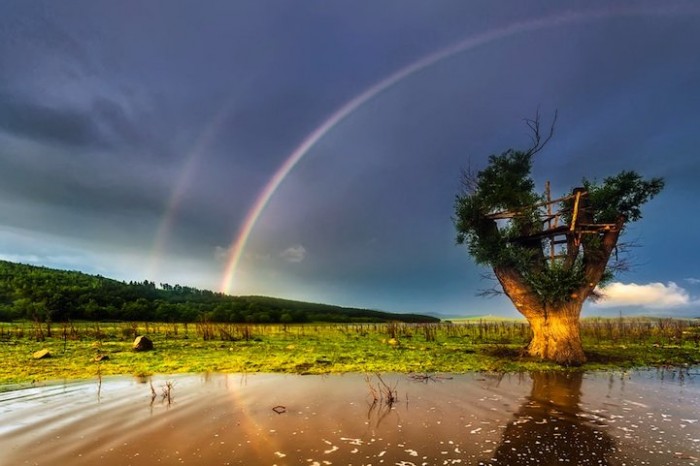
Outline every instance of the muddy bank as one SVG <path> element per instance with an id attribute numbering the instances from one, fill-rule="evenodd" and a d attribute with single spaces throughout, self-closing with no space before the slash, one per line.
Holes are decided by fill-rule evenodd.
<path id="1" fill-rule="evenodd" d="M 497 376 L 475 374 L 416 380 L 404 375 L 386 375 L 382 377 L 394 394 L 394 403 L 387 404 L 388 392 L 375 375 L 368 382 L 363 375 L 305 376 L 263 374 L 156 377 L 152 380 L 118 378 L 43 387 L 0 393 L 0 465 L 141 465 L 166 464 L 215 465 L 253 464 L 282 465 L 364 465 L 505 464 L 700 465 L 700 379 L 691 372 L 636 372 L 628 374 L 571 374 L 543 373 Z"/>

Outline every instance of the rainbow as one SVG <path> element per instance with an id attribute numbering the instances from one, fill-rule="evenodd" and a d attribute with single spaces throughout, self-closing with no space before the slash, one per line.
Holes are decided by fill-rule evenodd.
<path id="1" fill-rule="evenodd" d="M 233 99 L 227 99 L 201 133 L 195 142 L 194 146 L 186 157 L 177 182 L 173 191 L 170 196 L 163 216 L 157 229 L 147 268 L 147 277 L 153 277 L 158 275 L 159 263 L 164 251 L 168 236 L 173 226 L 178 208 L 195 172 L 198 163 L 206 152 L 206 149 L 216 137 L 233 103 Z"/>
<path id="2" fill-rule="evenodd" d="M 691 13 L 696 14 L 700 13 L 700 8 L 671 8 L 664 6 L 652 8 L 614 8 L 584 12 L 566 12 L 552 16 L 513 23 L 502 28 L 488 31 L 467 38 L 409 64 L 373 85 L 340 107 L 318 127 L 311 132 L 287 158 L 264 187 L 247 214 L 237 235 L 228 248 L 228 254 L 220 289 L 224 293 L 229 293 L 233 282 L 238 264 L 255 224 L 279 186 L 300 161 L 317 142 L 332 129 L 347 117 L 370 100 L 412 75 L 454 55 L 500 40 L 519 34 L 547 28 L 559 27 L 568 24 L 619 16 L 672 16 Z"/>

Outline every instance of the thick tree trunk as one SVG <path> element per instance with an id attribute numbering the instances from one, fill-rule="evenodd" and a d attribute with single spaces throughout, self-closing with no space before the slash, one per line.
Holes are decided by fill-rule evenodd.
<path id="1" fill-rule="evenodd" d="M 530 324 L 533 332 L 533 338 L 528 347 L 528 351 L 531 356 L 553 361 L 563 365 L 574 366 L 581 365 L 586 361 L 581 342 L 579 320 L 582 306 L 587 294 L 578 295 L 571 301 L 557 307 L 543 305 L 534 292 L 525 282 L 521 275 L 514 268 L 500 267 L 495 267 L 494 271 L 506 294 L 511 300 L 519 312 L 524 315 Z"/>
<path id="2" fill-rule="evenodd" d="M 581 341 L 579 320 L 582 303 L 574 302 L 562 306 L 556 309 L 534 310 L 525 314 L 531 326 L 533 333 L 533 337 L 528 347 L 528 351 L 531 356 L 554 361 L 560 364 L 570 366 L 577 366 L 583 364 L 586 360 Z"/>

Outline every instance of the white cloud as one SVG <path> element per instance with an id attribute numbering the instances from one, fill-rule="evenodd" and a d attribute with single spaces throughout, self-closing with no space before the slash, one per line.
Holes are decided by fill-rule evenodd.
<path id="1" fill-rule="evenodd" d="M 684 280 L 692 285 L 696 285 L 700 284 L 700 279 L 691 277 L 687 278 Z"/>
<path id="2" fill-rule="evenodd" d="M 289 247 L 280 253 L 280 256 L 289 262 L 297 263 L 301 262 L 305 259 L 307 252 L 306 248 L 301 245 L 295 245 Z"/>
<path id="3" fill-rule="evenodd" d="M 598 307 L 607 307 L 640 306 L 653 309 L 675 307 L 691 304 L 691 300 L 687 291 L 673 282 L 640 284 L 615 282 L 597 290 L 602 294 L 602 299 L 594 304 Z"/>
<path id="4" fill-rule="evenodd" d="M 214 250 L 214 255 L 216 260 L 219 261 L 226 261 L 230 253 L 230 249 L 219 246 L 216 246 Z"/>

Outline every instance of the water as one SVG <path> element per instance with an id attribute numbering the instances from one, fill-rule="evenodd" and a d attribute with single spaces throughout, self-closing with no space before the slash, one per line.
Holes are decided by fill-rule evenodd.
<path id="1" fill-rule="evenodd" d="M 376 375 L 367 380 L 364 375 L 303 376 L 270 374 L 155 377 L 151 380 L 122 378 L 47 386 L 0 393 L 0 465 L 221 465 L 454 465 L 588 464 L 593 465 L 700 465 L 700 378 L 692 371 L 581 374 L 534 373 L 496 376 L 476 374 L 421 378 L 387 374 L 381 377 L 396 399 L 389 404 L 387 389 Z"/>

